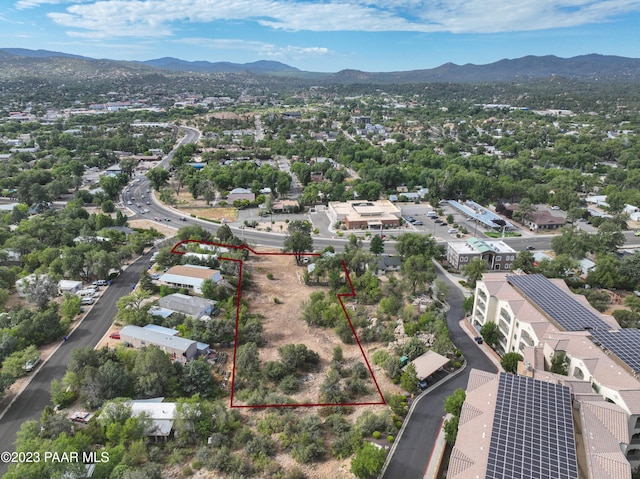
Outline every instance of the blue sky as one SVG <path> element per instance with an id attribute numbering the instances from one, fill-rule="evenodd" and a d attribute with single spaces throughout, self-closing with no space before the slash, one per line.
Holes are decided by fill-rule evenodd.
<path id="1" fill-rule="evenodd" d="M 276 60 L 307 71 L 335 72 L 347 68 L 369 71 L 393 71 L 432 68 L 447 62 L 485 64 L 505 58 L 550 54 L 565 57 L 594 53 L 640 58 L 640 0 L 436 0 L 3 0 L 3 9 L 0 13 L 0 48 L 14 47 L 60 51 L 92 57 L 122 60 L 146 60 L 168 56 L 189 60 L 226 61 L 242 63 L 260 60 Z"/>

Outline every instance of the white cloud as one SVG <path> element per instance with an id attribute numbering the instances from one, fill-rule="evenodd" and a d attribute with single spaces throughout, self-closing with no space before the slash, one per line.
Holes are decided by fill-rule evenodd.
<path id="1" fill-rule="evenodd" d="M 319 0 L 298 2 L 294 0 L 103 0 L 90 3 L 78 3 L 70 0 L 65 12 L 52 12 L 48 14 L 52 21 L 73 30 L 73 35 L 95 38 L 121 36 L 152 37 L 171 36 L 179 23 L 207 23 L 224 20 L 240 20 L 254 22 L 269 28 L 290 31 L 403 31 L 426 32 L 479 33 L 522 31 L 569 27 L 607 21 L 616 17 L 640 11 L 640 0 L 520 0 L 512 3 L 501 0 Z M 27 6 L 58 2 L 58 0 L 20 0 L 16 5 Z"/>
<path id="2" fill-rule="evenodd" d="M 34 8 L 39 7 L 43 5 L 55 5 L 75 3 L 89 2 L 93 0 L 18 0 L 15 4 L 15 9 L 20 10 Z"/>
<path id="3" fill-rule="evenodd" d="M 316 46 L 310 47 L 304 47 L 289 45 L 282 47 L 271 43 L 256 41 L 251 41 L 235 39 L 184 38 L 176 41 L 175 43 L 179 43 L 195 45 L 202 48 L 209 48 L 218 52 L 224 50 L 243 50 L 255 53 L 259 56 L 283 60 L 298 60 L 313 57 L 318 57 L 328 55 L 333 53 L 329 48 Z"/>

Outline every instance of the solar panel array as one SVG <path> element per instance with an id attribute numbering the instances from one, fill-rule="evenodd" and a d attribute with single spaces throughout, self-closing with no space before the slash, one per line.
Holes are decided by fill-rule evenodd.
<path id="1" fill-rule="evenodd" d="M 610 351 L 628 366 L 636 373 L 640 373 L 640 330 L 633 328 L 625 328 L 610 331 L 598 330 L 591 331 L 592 339 Z"/>
<path id="2" fill-rule="evenodd" d="M 587 329 L 610 329 L 609 325 L 598 315 L 561 289 L 540 273 L 530 275 L 508 275 L 507 280 L 510 284 L 518 289 L 525 297 L 531 301 L 545 314 L 562 328 L 567 331 L 579 331 Z"/>
<path id="3" fill-rule="evenodd" d="M 493 427 L 489 450 L 486 479 L 578 479 L 578 471 L 571 405 L 570 388 L 521 376 L 500 373 Z"/>

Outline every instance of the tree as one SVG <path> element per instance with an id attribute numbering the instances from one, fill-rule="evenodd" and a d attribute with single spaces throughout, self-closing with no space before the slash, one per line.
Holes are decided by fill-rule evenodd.
<path id="1" fill-rule="evenodd" d="M 308 251 L 312 251 L 313 247 L 313 241 L 311 237 L 311 224 L 306 221 L 295 220 L 289 223 L 287 236 L 285 237 L 283 245 L 283 251 L 293 253 L 297 264 L 302 266 L 302 254 Z"/>
<path id="2" fill-rule="evenodd" d="M 518 364 L 518 362 L 523 360 L 523 356 L 516 352 L 508 352 L 502 357 L 501 361 L 501 365 L 503 369 L 507 372 L 512 373 L 516 373 Z"/>
<path id="3" fill-rule="evenodd" d="M 555 351 L 551 359 L 550 371 L 556 374 L 567 376 L 568 374 L 568 368 L 569 364 L 566 355 L 565 351 Z"/>
<path id="4" fill-rule="evenodd" d="M 405 279 L 411 286 L 411 290 L 414 296 L 419 289 L 423 289 L 428 282 L 433 281 L 436 277 L 435 269 L 433 263 L 423 255 L 414 255 L 405 258 L 401 266 L 401 271 Z"/>
<path id="5" fill-rule="evenodd" d="M 455 390 L 452 394 L 445 399 L 444 404 L 444 409 L 446 412 L 455 416 L 460 416 L 463 405 L 466 398 L 466 394 L 465 390 L 459 388 Z"/>
<path id="6" fill-rule="evenodd" d="M 433 238 L 419 233 L 403 233 L 398 238 L 396 248 L 399 254 L 404 257 L 422 255 L 428 258 L 436 256 L 437 244 Z"/>
<path id="7" fill-rule="evenodd" d="M 535 264 L 535 259 L 533 253 L 530 251 L 525 250 L 518 253 L 512 265 L 512 270 L 517 270 L 519 269 L 528 274 L 534 273 L 536 269 Z"/>
<path id="8" fill-rule="evenodd" d="M 387 451 L 368 442 L 365 442 L 357 452 L 351 462 L 351 472 L 359 479 L 375 479 L 381 471 L 387 456 Z"/>
<path id="9" fill-rule="evenodd" d="M 182 390 L 186 396 L 193 396 L 197 394 L 201 397 L 205 398 L 209 398 L 214 395 L 216 388 L 216 382 L 211 373 L 210 367 L 206 361 L 200 359 L 196 361 L 190 361 L 185 364 L 180 375 L 179 382 Z"/>
<path id="10" fill-rule="evenodd" d="M 370 244 L 370 253 L 375 255 L 379 255 L 383 253 L 384 251 L 384 241 L 381 236 L 376 234 L 372 238 Z"/>
<path id="11" fill-rule="evenodd" d="M 58 287 L 56 282 L 52 278 L 47 275 L 41 275 L 26 281 L 25 291 L 28 301 L 34 304 L 41 311 L 46 308 L 51 298 L 57 295 L 58 291 Z"/>
<path id="12" fill-rule="evenodd" d="M 81 299 L 78 295 L 66 293 L 60 307 L 60 312 L 63 319 L 69 321 L 79 314 L 81 310 Z"/>
<path id="13" fill-rule="evenodd" d="M 418 388 L 418 382 L 417 372 L 413 363 L 409 363 L 405 368 L 401 376 L 400 384 L 402 388 L 408 392 L 413 393 L 417 392 Z"/>
<path id="14" fill-rule="evenodd" d="M 462 270 L 467 279 L 468 284 L 473 288 L 475 288 L 477 282 L 488 269 L 487 263 L 483 259 L 478 257 L 469 262 L 467 265 L 463 266 Z"/>
<path id="15" fill-rule="evenodd" d="M 495 322 L 487 322 L 480 328 L 480 333 L 483 339 L 489 346 L 493 348 L 499 340 L 500 334 L 498 326 Z"/>
<path id="16" fill-rule="evenodd" d="M 225 243 L 229 241 L 234 237 L 233 233 L 230 228 L 227 224 L 223 224 L 223 225 L 219 227 L 216 233 L 216 235 L 220 240 L 221 242 Z"/>
<path id="17" fill-rule="evenodd" d="M 160 167 L 150 169 L 145 175 L 149 180 L 150 184 L 154 190 L 159 191 L 162 187 L 166 185 L 169 179 L 170 175 L 168 171 Z"/>
<path id="18" fill-rule="evenodd" d="M 171 358 L 166 353 L 156 346 L 148 346 L 137 352 L 134 366 L 132 373 L 135 378 L 136 390 L 140 396 L 148 398 L 162 396 L 171 395 L 172 392 L 170 387 L 175 376 L 175 370 Z"/>

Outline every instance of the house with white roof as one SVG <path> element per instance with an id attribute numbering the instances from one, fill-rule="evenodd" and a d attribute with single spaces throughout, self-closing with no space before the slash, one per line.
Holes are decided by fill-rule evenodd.
<path id="1" fill-rule="evenodd" d="M 194 265 L 175 265 L 168 270 L 157 280 L 161 283 L 178 288 L 185 288 L 191 290 L 198 294 L 202 293 L 201 286 L 206 279 L 211 279 L 214 283 L 219 283 L 222 278 L 219 270 L 215 270 L 204 266 Z"/>

